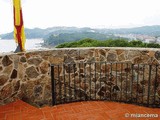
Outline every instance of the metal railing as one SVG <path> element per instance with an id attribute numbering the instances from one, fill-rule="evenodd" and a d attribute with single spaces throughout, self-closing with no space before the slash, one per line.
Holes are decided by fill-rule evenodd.
<path id="1" fill-rule="evenodd" d="M 86 63 L 81 62 L 79 63 L 64 64 L 56 65 L 51 64 L 51 69 L 52 91 L 52 105 L 54 105 L 72 102 L 80 101 L 101 100 L 123 102 L 141 105 L 151 107 L 160 107 L 160 70 L 160 65 L 137 64 L 119 62 L 115 63 L 100 62 Z"/>

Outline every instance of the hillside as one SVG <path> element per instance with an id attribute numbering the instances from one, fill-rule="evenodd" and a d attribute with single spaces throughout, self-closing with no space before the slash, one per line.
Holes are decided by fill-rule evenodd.
<path id="1" fill-rule="evenodd" d="M 55 46 L 62 43 L 66 42 L 77 41 L 83 39 L 89 38 L 93 39 L 104 40 L 115 37 L 110 35 L 100 33 L 92 32 L 76 32 L 74 33 L 67 33 L 53 34 L 49 36 L 49 37 L 44 40 L 44 43 L 47 47 L 48 45 L 51 46 Z"/>
<path id="2" fill-rule="evenodd" d="M 151 43 L 143 43 L 142 41 L 132 40 L 134 41 L 129 41 L 125 39 L 114 39 L 116 40 L 110 39 L 101 41 L 93 39 L 82 39 L 82 40 L 70 42 L 65 42 L 67 43 L 60 44 L 57 46 L 55 47 L 58 48 L 68 48 L 83 47 L 135 47 L 150 48 L 160 48 L 160 45 L 159 44 Z"/>

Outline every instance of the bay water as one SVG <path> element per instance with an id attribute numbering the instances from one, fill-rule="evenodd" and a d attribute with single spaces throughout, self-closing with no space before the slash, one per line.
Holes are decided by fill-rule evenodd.
<path id="1" fill-rule="evenodd" d="M 17 46 L 14 39 L 8 40 L 0 39 L 0 53 L 14 52 Z M 26 41 L 25 46 L 27 52 L 27 50 L 31 50 L 46 49 L 40 45 L 44 42 L 43 39 L 26 39 Z"/>

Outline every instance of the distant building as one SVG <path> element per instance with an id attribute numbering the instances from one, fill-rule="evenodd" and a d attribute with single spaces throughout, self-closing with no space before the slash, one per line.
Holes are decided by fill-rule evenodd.
<path id="1" fill-rule="evenodd" d="M 160 37 L 158 37 L 156 41 L 158 42 L 156 43 L 160 43 Z"/>
<path id="2" fill-rule="evenodd" d="M 144 42 L 149 43 L 155 43 L 156 41 L 156 39 L 150 38 L 144 40 L 146 41 Z"/>

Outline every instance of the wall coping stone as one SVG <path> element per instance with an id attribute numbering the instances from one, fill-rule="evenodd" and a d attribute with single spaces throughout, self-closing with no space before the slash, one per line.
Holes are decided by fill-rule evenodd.
<path id="1" fill-rule="evenodd" d="M 138 51 L 136 50 L 142 51 L 146 51 L 144 50 L 151 51 L 160 51 L 160 48 L 140 48 L 136 47 L 138 48 L 126 47 L 81 47 L 77 48 L 60 48 L 46 49 L 32 50 L 27 50 L 26 52 L 22 52 L 16 53 L 12 52 L 0 53 L 0 56 L 11 55 L 15 55 L 13 54 L 18 55 L 29 53 L 34 53 L 41 52 L 45 51 L 43 52 L 48 51 L 54 51 L 57 50 L 55 51 L 60 50 L 82 50 L 83 48 L 83 50 L 98 49 L 105 49 L 120 50 L 118 49 L 123 50 L 127 50 Z"/>

